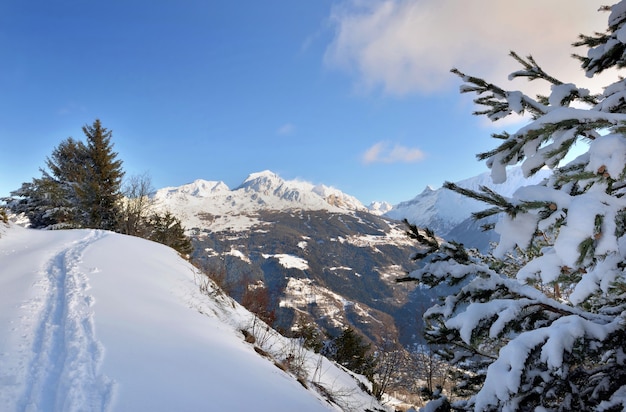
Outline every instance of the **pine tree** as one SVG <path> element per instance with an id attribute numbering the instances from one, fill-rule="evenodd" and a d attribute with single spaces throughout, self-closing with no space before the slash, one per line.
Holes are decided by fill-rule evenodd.
<path id="1" fill-rule="evenodd" d="M 85 179 L 88 156 L 87 149 L 84 144 L 69 137 L 57 146 L 46 160 L 47 170 L 42 168 L 42 178 L 34 179 L 33 183 L 42 190 L 50 201 L 52 208 L 48 212 L 49 217 L 54 220 L 53 226 L 80 226 L 79 215 L 79 201 L 77 195 L 77 187 Z"/>
<path id="2" fill-rule="evenodd" d="M 74 227 L 79 225 L 78 214 L 78 201 L 76 191 L 77 185 L 83 180 L 87 155 L 85 146 L 70 137 L 60 143 L 46 160 L 47 169 L 41 169 L 42 177 L 33 179 L 30 183 L 23 183 L 21 187 L 11 193 L 11 197 L 4 199 L 13 213 L 23 213 L 28 217 L 32 228 L 53 227 L 57 228 L 64 227 Z"/>
<path id="3" fill-rule="evenodd" d="M 375 364 L 375 360 L 373 356 L 368 353 L 370 349 L 370 345 L 364 342 L 364 339 L 359 335 L 350 326 L 342 331 L 342 333 L 333 340 L 333 349 L 332 357 L 336 362 L 350 370 L 365 376 L 371 378 L 374 372 Z"/>
<path id="4" fill-rule="evenodd" d="M 475 103 L 483 107 L 475 113 L 496 121 L 514 113 L 531 115 L 531 122 L 513 133 L 493 134 L 499 143 L 493 150 L 478 155 L 479 160 L 486 160 L 495 183 L 505 182 L 507 167 L 520 163 L 527 177 L 546 166 L 554 170 L 552 176 L 541 184 L 523 188 L 507 199 L 485 188 L 478 191 L 467 191 L 448 183 L 446 187 L 488 203 L 491 207 L 474 217 L 501 216 L 494 228 L 501 238 L 491 257 L 478 256 L 459 244 L 438 240 L 433 234 L 410 226 L 410 235 L 424 245 L 425 251 L 416 256 L 424 261 L 423 267 L 408 276 L 429 286 L 454 288 L 454 292 L 426 312 L 427 339 L 446 348 L 441 354 L 467 372 L 459 387 L 468 398 L 453 403 L 452 407 L 461 410 L 619 411 L 626 409 L 626 202 L 626 83 L 622 78 L 609 85 L 598 95 L 559 80 L 545 72 L 531 56 L 524 58 L 512 52 L 511 56 L 520 63 L 521 69 L 510 76 L 550 83 L 551 95 L 533 98 L 517 91 L 508 91 L 481 79 L 453 70 L 463 81 L 462 92 L 476 93 Z M 610 68 L 626 66 L 626 0 L 610 7 L 609 27 L 606 33 L 582 36 L 575 45 L 589 47 L 587 57 L 578 57 L 589 77 Z M 576 141 L 588 144 L 586 153 L 564 165 L 564 159 Z M 516 259 L 512 265 L 503 264 L 506 257 Z"/>
<path id="5" fill-rule="evenodd" d="M 21 188 L 11 193 L 11 197 L 3 199 L 14 213 L 25 213 L 29 218 L 33 227 L 83 227 L 115 230 L 119 228 L 118 219 L 120 215 L 121 183 L 124 174 L 121 160 L 117 160 L 117 153 L 113 152 L 111 140 L 112 132 L 103 127 L 97 119 L 92 126 L 84 126 L 83 131 L 87 138 L 86 144 L 69 138 L 60 143 L 46 160 L 47 169 L 41 169 L 42 177 L 33 179 L 32 183 L 24 183 Z"/>
<path id="6" fill-rule="evenodd" d="M 113 146 L 111 142 L 112 132 L 102 126 L 100 120 L 96 119 L 91 126 L 85 125 L 82 129 L 87 139 L 86 146 L 87 157 L 85 175 L 76 189 L 77 195 L 82 213 L 82 222 L 84 227 L 114 230 L 119 227 L 118 217 L 120 216 L 121 186 L 124 173 L 122 167 L 122 161 L 117 159 L 117 153 L 113 151 Z"/>
<path id="7" fill-rule="evenodd" d="M 154 213 L 147 219 L 146 226 L 146 238 L 168 246 L 174 249 L 183 255 L 188 255 L 193 251 L 193 247 L 190 238 L 185 235 L 185 230 L 180 220 L 174 216 L 171 212 L 168 211 L 163 214 Z"/>

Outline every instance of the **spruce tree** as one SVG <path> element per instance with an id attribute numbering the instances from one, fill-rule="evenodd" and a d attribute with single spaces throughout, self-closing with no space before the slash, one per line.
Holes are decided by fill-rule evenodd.
<path id="1" fill-rule="evenodd" d="M 514 113 L 530 115 L 530 122 L 513 133 L 493 134 L 499 144 L 492 150 L 477 156 L 486 161 L 495 183 L 506 182 L 507 167 L 519 164 L 528 177 L 544 167 L 553 169 L 552 176 L 540 184 L 521 188 L 510 198 L 505 198 L 485 188 L 470 192 L 447 183 L 448 188 L 488 203 L 491 207 L 474 217 L 501 216 L 494 229 L 501 236 L 492 257 L 480 256 L 458 244 L 437 239 L 433 233 L 410 227 L 408 232 L 425 247 L 416 257 L 424 261 L 423 267 L 411 273 L 409 278 L 433 287 L 446 286 L 454 291 L 424 313 L 427 324 L 426 339 L 446 347 L 442 353 L 466 376 L 457 384 L 467 398 L 452 403 L 452 409 L 483 411 L 620 411 L 626 408 L 626 199 L 626 81 L 620 78 L 597 95 L 547 74 L 531 56 L 525 58 L 511 52 L 522 68 L 510 76 L 546 82 L 551 86 L 551 95 L 532 97 L 518 91 L 509 91 L 476 77 L 453 70 L 464 82 L 460 92 L 476 94 L 475 102 L 482 107 L 475 113 L 496 121 Z M 590 77 L 611 67 L 622 68 L 626 63 L 626 0 L 604 10 L 610 11 L 608 31 L 590 36 L 581 36 L 576 45 L 588 47 L 587 55 L 579 58 L 586 73 Z M 563 160 L 576 142 L 586 145 L 587 151 L 568 163 Z"/>
<path id="2" fill-rule="evenodd" d="M 82 129 L 86 137 L 86 149 L 87 157 L 84 177 L 77 186 L 77 196 L 82 214 L 81 218 L 84 227 L 114 230 L 118 228 L 118 218 L 120 214 L 121 189 L 123 174 L 122 161 L 117 158 L 117 153 L 113 151 L 113 144 L 111 143 L 112 131 L 108 130 L 102 126 L 100 120 L 96 119 L 91 126 L 85 125 Z"/>
<path id="3" fill-rule="evenodd" d="M 77 194 L 76 189 L 84 177 L 87 157 L 86 148 L 82 143 L 76 141 L 70 137 L 60 143 L 46 160 L 47 169 L 41 169 L 42 177 L 33 179 L 30 183 L 23 183 L 21 187 L 11 193 L 11 197 L 4 199 L 13 213 L 24 213 L 29 219 L 32 228 L 47 228 L 75 227 L 80 225 Z"/>
<path id="4" fill-rule="evenodd" d="M 32 182 L 43 191 L 53 207 L 47 214 L 55 221 L 54 226 L 79 226 L 79 201 L 77 195 L 77 187 L 85 179 L 88 156 L 86 146 L 81 142 L 69 137 L 57 146 L 46 160 L 47 169 L 41 169 L 42 177 Z"/>
<path id="5" fill-rule="evenodd" d="M 375 364 L 375 360 L 373 356 L 368 353 L 370 349 L 370 345 L 364 342 L 364 339 L 359 335 L 350 326 L 342 331 L 342 333 L 333 340 L 333 350 L 332 357 L 336 362 L 350 370 L 362 374 L 370 379 L 374 372 Z"/>
<path id="6" fill-rule="evenodd" d="M 14 213 L 26 213 L 33 227 L 81 227 L 117 230 L 120 213 L 121 185 L 123 175 L 122 162 L 118 160 L 111 141 L 112 132 L 103 127 L 98 119 L 91 125 L 82 127 L 87 139 L 85 144 L 70 137 L 60 143 L 46 160 L 47 169 L 41 169 L 42 174 L 41 178 L 35 178 L 29 183 L 24 183 L 21 188 L 12 192 L 10 198 L 3 199 Z"/>

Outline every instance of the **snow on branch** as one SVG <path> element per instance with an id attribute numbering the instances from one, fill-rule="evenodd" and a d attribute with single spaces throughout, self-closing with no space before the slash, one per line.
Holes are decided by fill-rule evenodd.
<path id="1" fill-rule="evenodd" d="M 527 380 L 541 380 L 545 384 L 550 384 L 555 378 L 563 373 L 562 369 L 570 365 L 564 365 L 564 354 L 572 352 L 578 340 L 585 340 L 604 341 L 607 336 L 620 328 L 620 321 L 616 320 L 607 324 L 599 324 L 574 315 L 562 317 L 554 321 L 550 326 L 524 332 L 508 343 L 500 350 L 498 359 L 488 367 L 487 376 L 483 388 L 477 395 L 475 399 L 475 410 L 486 410 L 491 406 L 495 406 L 503 403 L 512 406 L 516 403 L 514 395 L 520 392 L 520 386 Z M 539 352 L 539 361 L 544 364 L 546 373 L 531 372 L 528 359 L 535 350 Z"/>

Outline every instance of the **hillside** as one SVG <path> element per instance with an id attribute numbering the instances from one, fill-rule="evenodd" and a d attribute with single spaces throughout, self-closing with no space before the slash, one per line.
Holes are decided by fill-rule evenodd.
<path id="1" fill-rule="evenodd" d="M 440 236 L 485 250 L 497 239 L 493 233 L 482 233 L 480 224 L 470 218 L 472 212 L 484 209 L 486 205 L 445 189 L 428 189 L 410 201 L 401 203 L 380 216 L 388 207 L 382 204 L 366 208 L 355 198 L 336 189 L 294 180 L 284 180 L 270 170 L 252 174 L 238 187 L 231 190 L 223 182 L 199 180 L 187 185 L 158 190 L 154 198 L 158 209 L 171 211 L 182 220 L 194 242 L 193 260 L 215 276 L 230 295 L 242 302 L 250 289 L 263 288 L 269 296 L 269 309 L 277 314 L 276 326 L 287 331 L 299 322 L 315 322 L 322 331 L 332 335 L 349 326 L 356 328 L 375 343 L 391 338 L 406 347 L 420 341 L 421 313 L 432 298 L 431 291 L 404 284 L 399 286 L 394 280 L 415 269 L 415 263 L 409 259 L 418 246 L 406 237 L 401 219 L 405 218 L 419 226 L 433 228 Z M 457 183 L 462 187 L 477 190 L 484 185 L 509 196 L 520 186 L 543 178 L 548 172 L 542 172 L 532 179 L 524 179 L 519 168 L 510 170 L 511 181 L 504 185 L 493 185 L 488 172 Z"/>
<path id="2" fill-rule="evenodd" d="M 375 344 L 390 339 L 407 346 L 420 339 L 415 332 L 420 326 L 418 308 L 431 298 L 425 293 L 413 293 L 414 285 L 396 284 L 395 279 L 404 275 L 415 267 L 409 258 L 417 246 L 406 236 L 402 223 L 370 213 L 358 200 L 335 189 L 298 181 L 287 181 L 268 171 L 250 175 L 238 188 L 231 190 L 219 182 L 198 181 L 178 188 L 167 188 L 157 191 L 155 198 L 157 208 L 171 211 L 182 220 L 194 243 L 193 260 L 220 281 L 221 286 L 239 302 L 243 302 L 250 291 L 264 290 L 269 297 L 266 310 L 276 315 L 274 326 L 288 332 L 298 323 L 315 323 L 323 333 L 334 337 L 347 327 L 354 327 Z"/>
<path id="3" fill-rule="evenodd" d="M 97 230 L 38 231 L 14 226 L 0 227 L 0 409 L 4 411 L 173 411 L 216 410 L 277 411 L 281 410 L 316 411 L 342 410 L 349 406 L 359 410 L 385 410 L 359 388 L 358 381 L 321 356 L 301 349 L 292 342 L 258 326 L 252 315 L 225 295 L 186 261 L 169 248 L 145 240 Z M 261 350 L 244 341 L 241 329 L 264 334 L 265 348 Z M 301 361 L 298 377 L 291 369 L 277 367 L 290 354 Z"/>
<path id="4" fill-rule="evenodd" d="M 420 227 L 427 227 L 434 230 L 436 234 L 448 240 L 453 240 L 463 243 L 467 246 L 477 248 L 483 251 L 488 251 L 489 243 L 499 240 L 494 232 L 485 233 L 481 231 L 481 226 L 487 222 L 475 221 L 471 218 L 471 214 L 491 207 L 482 202 L 461 195 L 453 191 L 443 188 L 435 189 L 427 187 L 413 199 L 394 205 L 392 209 L 386 212 L 383 216 L 397 220 L 406 219 L 410 222 Z M 516 190 L 522 186 L 539 183 L 552 172 L 544 168 L 530 178 L 524 178 L 521 168 L 515 166 L 507 171 L 507 182 L 502 184 L 493 184 L 491 177 L 491 172 L 487 172 L 456 182 L 459 187 L 476 191 L 485 186 L 506 197 L 511 197 Z"/>

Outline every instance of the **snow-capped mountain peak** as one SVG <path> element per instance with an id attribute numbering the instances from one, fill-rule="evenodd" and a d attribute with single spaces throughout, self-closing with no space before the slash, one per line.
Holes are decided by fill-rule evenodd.
<path id="1" fill-rule="evenodd" d="M 323 210 L 339 213 L 348 213 L 367 210 L 361 202 L 337 189 L 300 180 L 285 180 L 272 171 L 267 170 L 250 174 L 240 186 L 231 191 L 223 182 L 199 180 L 183 186 L 158 190 L 154 197 L 157 209 L 173 210 L 187 228 L 211 226 L 211 230 L 219 230 L 249 227 L 257 222 L 254 215 L 261 211 L 310 210 Z M 232 216 L 239 216 L 238 220 Z"/>
<path id="2" fill-rule="evenodd" d="M 209 181 L 201 179 L 198 179 L 193 182 L 179 187 L 169 187 L 159 190 L 158 193 L 162 196 L 171 196 L 183 194 L 198 197 L 208 197 L 216 193 L 224 192 L 230 190 L 228 186 L 222 181 Z"/>
<path id="3" fill-rule="evenodd" d="M 250 174 L 246 180 L 235 191 L 242 190 L 246 192 L 256 192 L 260 196 L 268 196 L 264 200 L 270 209 L 282 210 L 288 208 L 294 208 L 318 210 L 337 208 L 344 210 L 361 210 L 365 208 L 357 199 L 344 193 L 337 189 L 323 185 L 317 185 L 301 180 L 284 180 L 277 174 L 268 170 Z M 276 199 L 293 203 L 291 204 L 275 204 Z"/>
<path id="4" fill-rule="evenodd" d="M 284 185 L 285 181 L 277 174 L 269 170 L 265 170 L 257 173 L 251 173 L 237 189 L 251 190 L 268 193 L 277 189 Z"/>
<path id="5" fill-rule="evenodd" d="M 329 204 L 336 207 L 355 210 L 361 210 L 365 209 L 364 205 L 357 199 L 335 188 L 320 184 L 312 188 L 312 191 L 322 197 Z"/>
<path id="6" fill-rule="evenodd" d="M 393 209 L 393 205 L 388 202 L 382 201 L 373 201 L 368 207 L 370 213 L 380 216 L 385 214 Z"/>
<path id="7" fill-rule="evenodd" d="M 395 205 L 391 211 L 387 212 L 385 216 L 399 220 L 406 218 L 412 223 L 422 227 L 429 227 L 445 238 L 451 230 L 470 217 L 472 213 L 486 209 L 489 205 L 471 198 L 466 197 L 450 190 L 442 188 L 437 189 L 427 186 L 424 191 L 411 200 Z M 494 184 L 489 171 L 476 176 L 456 182 L 459 187 L 477 191 L 483 186 L 487 187 L 506 197 L 511 197 L 519 187 L 540 182 L 551 174 L 550 170 L 541 170 L 531 178 L 525 178 L 520 167 L 507 170 L 507 182 L 500 184 Z"/>

